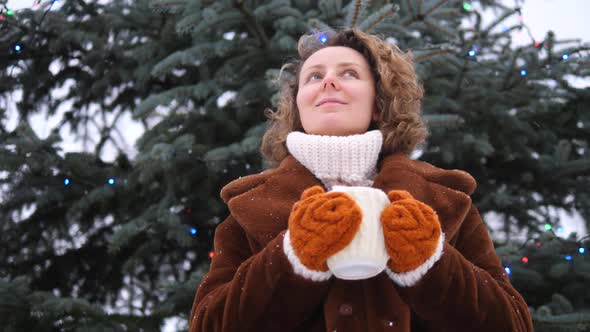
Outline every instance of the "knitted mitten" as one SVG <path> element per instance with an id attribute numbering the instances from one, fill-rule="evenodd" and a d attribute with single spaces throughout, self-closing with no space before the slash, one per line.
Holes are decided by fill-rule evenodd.
<path id="1" fill-rule="evenodd" d="M 290 260 L 295 262 L 295 271 L 308 277 L 305 272 L 298 271 L 296 264 L 302 264 L 305 270 L 324 272 L 328 273 L 328 268 L 326 262 L 327 258 L 341 250 L 349 244 L 358 230 L 362 219 L 362 213 L 360 208 L 357 204 L 348 194 L 340 192 L 332 192 L 326 193 L 322 187 L 315 186 L 305 190 L 302 194 L 300 200 L 294 206 L 289 219 L 286 240 L 296 258 Z"/>
<path id="2" fill-rule="evenodd" d="M 421 278 L 439 259 L 442 253 L 444 237 L 437 214 L 430 206 L 413 198 L 411 194 L 402 190 L 392 190 L 388 195 L 391 204 L 382 212 L 381 216 L 386 248 L 390 258 L 387 273 L 398 284 L 404 286 L 411 286 L 417 283 Z"/>

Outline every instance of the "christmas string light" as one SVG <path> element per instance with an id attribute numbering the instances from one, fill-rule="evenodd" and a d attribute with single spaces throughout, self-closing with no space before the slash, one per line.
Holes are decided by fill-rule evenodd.
<path id="1" fill-rule="evenodd" d="M 573 256 L 569 254 L 562 256 L 567 262 L 573 261 Z M 520 261 L 524 264 L 528 264 L 529 262 L 529 257 L 527 256 L 522 256 Z M 580 246 L 577 250 L 579 254 L 585 254 L 586 250 L 584 247 Z M 509 266 L 510 265 L 505 265 L 504 267 L 507 274 L 510 275 L 512 272 Z M 551 231 L 552 228 L 550 224 L 545 224 L 543 227 L 549 231 Z M 539 241 L 535 241 L 535 247 L 540 248 L 543 244 Z M 525 241 L 521 247 L 522 250 L 528 241 L 529 240 Z M 585 237 L 581 239 L 580 238 L 580 242 L 584 240 L 587 237 Z M 562 229 L 561 225 L 560 227 L 556 228 L 559 230 Z M 557 239 L 559 239 L 558 236 Z"/>
<path id="2" fill-rule="evenodd" d="M 21 54 L 23 50 L 22 44 L 18 40 L 27 32 L 22 31 L 19 37 L 17 37 L 17 41 L 12 44 L 10 48 L 12 52 L 17 54 Z M 14 11 L 8 8 L 4 4 L 4 8 L 6 11 L 6 16 L 0 13 L 0 22 L 8 20 L 6 18 L 14 16 Z M 47 14 L 51 9 L 53 5 L 58 0 L 49 0 L 49 4 L 46 9 L 41 19 L 38 24 L 38 26 L 42 24 Z M 33 7 L 39 6 L 43 0 L 35 0 Z"/>
<path id="3" fill-rule="evenodd" d="M 534 42 L 534 38 L 530 29 L 525 23 L 525 18 L 523 14 L 519 4 L 515 2 L 515 7 L 513 11 L 513 13 L 514 13 L 518 14 L 518 22 L 516 27 L 518 28 L 519 33 L 521 33 L 526 32 L 529 37 Z M 466 11 L 470 11 L 474 8 L 473 7 L 470 3 L 464 2 L 463 5 L 463 9 Z M 513 29 L 514 27 L 513 28 L 506 26 L 504 26 L 501 31 L 504 33 L 506 33 Z"/>
<path id="4" fill-rule="evenodd" d="M 209 257 L 212 259 L 213 258 L 215 254 L 214 251 L 210 251 L 209 253 Z"/>
<path id="5" fill-rule="evenodd" d="M 70 179 L 69 178 L 65 178 L 64 180 L 64 184 L 65 186 L 69 186 L 70 182 Z"/>
<path id="6" fill-rule="evenodd" d="M 521 32 L 526 32 L 531 40 L 532 45 L 536 48 L 540 50 L 543 48 L 548 48 L 548 44 L 544 41 L 540 42 L 535 40 L 529 27 L 525 24 L 525 20 L 520 8 L 517 3 L 514 13 L 518 13 L 519 21 L 517 26 Z M 477 61 L 475 56 L 479 54 L 479 50 L 474 50 L 475 52 L 468 51 L 467 55 L 471 58 L 481 66 L 492 69 L 495 73 L 502 72 L 506 72 L 505 68 L 498 67 L 485 63 Z M 571 54 L 564 53 L 556 57 L 548 57 L 551 61 L 544 64 L 544 66 L 538 69 L 545 70 L 554 62 L 556 62 L 570 59 Z M 530 68 L 517 69 L 521 77 L 528 76 Z M 507 32 L 513 28 L 508 27 L 504 27 L 502 31 Z M 465 2 L 464 3 L 470 10 L 474 8 L 469 4 L 470 3 Z"/>
<path id="7" fill-rule="evenodd" d="M 579 254 L 585 254 L 586 250 L 584 246 L 579 246 L 577 250 Z M 545 230 L 546 230 L 553 233 L 554 234 L 552 230 L 554 228 L 549 224 L 545 224 L 544 226 Z M 571 261 L 573 260 L 573 256 L 571 255 L 566 255 L 562 257 L 567 261 Z M 527 256 L 523 256 L 520 260 L 525 264 L 529 262 L 529 258 Z M 536 248 L 540 248 L 543 244 L 539 241 L 535 241 L 535 246 Z M 586 238 L 590 237 L 590 235 L 584 237 L 577 241 L 581 244 Z M 521 247 L 522 250 L 526 245 L 528 241 L 528 240 L 523 243 Z M 558 232 L 562 232 L 563 228 L 560 226 L 557 228 Z M 555 238 L 562 241 L 559 237 Z"/>
<path id="8" fill-rule="evenodd" d="M 115 178 L 112 177 L 107 180 L 109 181 L 107 181 L 109 185 L 114 185 L 115 183 Z"/>
<path id="9" fill-rule="evenodd" d="M 197 233 L 197 229 L 193 227 L 191 227 L 190 230 L 190 234 L 192 235 L 196 235 Z"/>

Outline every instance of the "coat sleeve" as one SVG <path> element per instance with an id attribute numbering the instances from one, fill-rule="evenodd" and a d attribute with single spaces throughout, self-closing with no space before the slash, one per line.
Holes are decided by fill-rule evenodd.
<path id="1" fill-rule="evenodd" d="M 252 253 L 245 232 L 231 215 L 217 227 L 214 239 L 215 254 L 212 260 L 210 270 L 200 285 L 193 303 L 190 319 L 190 332 L 270 331 L 291 331 L 302 325 L 319 311 L 323 310 L 323 301 L 329 289 L 330 280 L 318 282 L 305 279 L 295 273 L 283 250 L 284 231 L 271 241 L 258 253 Z"/>
<path id="2" fill-rule="evenodd" d="M 460 230 L 454 246 L 445 241 L 441 258 L 415 286 L 398 288 L 402 296 L 429 331 L 465 331 L 494 332 L 498 331 L 527 332 L 533 331 L 532 321 L 527 305 L 522 297 L 513 287 L 496 253 L 490 236 L 476 208 L 472 205 Z"/>

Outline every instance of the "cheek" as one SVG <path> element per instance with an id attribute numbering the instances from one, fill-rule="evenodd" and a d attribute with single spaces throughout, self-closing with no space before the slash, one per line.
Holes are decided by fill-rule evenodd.
<path id="1" fill-rule="evenodd" d="M 313 98 L 312 91 L 311 89 L 304 87 L 299 89 L 297 94 L 296 101 L 297 105 L 299 109 L 310 107 Z"/>
<path id="2" fill-rule="evenodd" d="M 313 95 L 312 91 L 309 90 L 311 89 L 306 89 L 305 88 L 299 90 L 296 97 L 296 102 L 299 113 L 301 118 L 305 117 L 307 113 L 311 112 L 313 99 Z"/>
<path id="3" fill-rule="evenodd" d="M 353 99 L 359 102 L 364 110 L 368 108 L 372 110 L 374 108 L 375 102 L 375 98 L 376 96 L 375 91 L 372 87 L 368 86 L 364 87 L 360 89 L 356 89 L 352 94 L 353 94 Z"/>
<path id="4" fill-rule="evenodd" d="M 304 90 L 299 89 L 297 93 L 297 97 L 295 98 L 295 102 L 297 105 L 297 109 L 299 112 L 299 121 L 305 128 L 305 126 L 307 122 L 307 115 L 309 112 L 308 100 L 309 98 L 306 94 Z"/>
<path id="5" fill-rule="evenodd" d="M 302 94 L 301 90 L 299 90 L 296 96 L 296 104 L 298 109 L 301 110 L 302 104 L 301 100 L 302 98 Z"/>

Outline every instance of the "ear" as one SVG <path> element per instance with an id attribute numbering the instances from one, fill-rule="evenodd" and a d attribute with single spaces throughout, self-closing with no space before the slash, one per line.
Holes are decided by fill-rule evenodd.
<path id="1" fill-rule="evenodd" d="M 399 200 L 408 199 L 413 199 L 413 196 L 408 192 L 404 190 L 393 190 L 388 193 L 388 197 L 391 202 L 394 202 Z"/>
<path id="2" fill-rule="evenodd" d="M 325 193 L 324 189 L 321 186 L 317 185 L 307 189 L 303 192 L 301 196 L 301 200 L 303 200 L 309 197 Z"/>

